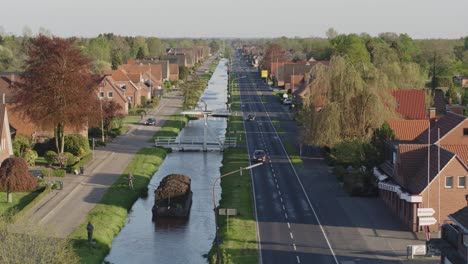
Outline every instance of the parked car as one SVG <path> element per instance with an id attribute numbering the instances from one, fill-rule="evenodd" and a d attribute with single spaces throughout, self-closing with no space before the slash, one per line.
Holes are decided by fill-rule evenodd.
<path id="1" fill-rule="evenodd" d="M 266 154 L 264 150 L 255 150 L 253 154 L 252 160 L 256 162 L 265 162 L 266 160 Z"/>
<path id="2" fill-rule="evenodd" d="M 253 114 L 248 114 L 246 120 L 247 121 L 254 121 L 255 119 L 255 115 Z"/>
<path id="3" fill-rule="evenodd" d="M 145 125 L 150 125 L 155 126 L 156 124 L 156 120 L 153 118 L 148 118 L 145 123 Z"/>
<path id="4" fill-rule="evenodd" d="M 41 170 L 35 169 L 31 169 L 33 170 L 29 170 L 30 174 L 37 178 L 43 178 L 43 174 Z"/>

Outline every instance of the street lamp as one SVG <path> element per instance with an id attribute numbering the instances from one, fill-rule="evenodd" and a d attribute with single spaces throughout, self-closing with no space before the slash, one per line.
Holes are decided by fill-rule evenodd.
<path id="1" fill-rule="evenodd" d="M 213 201 L 213 207 L 215 218 L 215 227 L 216 229 L 215 236 L 217 255 L 217 264 L 221 263 L 221 255 L 219 245 L 219 236 L 218 232 L 219 230 L 217 218 L 216 201 L 216 196 L 215 189 L 217 181 L 224 177 L 231 175 L 235 173 L 254 168 L 258 166 L 263 165 L 263 162 L 261 162 L 242 168 L 242 167 L 239 169 L 222 175 L 216 178 L 214 182 L 212 187 Z"/>
<path id="2" fill-rule="evenodd" d="M 235 78 L 232 80 L 231 81 L 229 86 L 231 89 L 229 89 L 229 97 L 231 100 L 232 84 L 233 86 L 234 81 L 239 81 L 237 80 L 242 79 L 248 77 L 244 75 L 245 76 L 242 76 Z"/>
<path id="3" fill-rule="evenodd" d="M 100 107 L 101 123 L 102 140 L 103 144 L 105 142 L 104 129 L 103 111 L 102 102 L 103 98 L 101 98 L 99 99 L 100 103 Z"/>

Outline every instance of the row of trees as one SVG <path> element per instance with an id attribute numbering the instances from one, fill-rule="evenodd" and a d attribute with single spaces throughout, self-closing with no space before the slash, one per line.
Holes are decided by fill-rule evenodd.
<path id="1" fill-rule="evenodd" d="M 115 35 L 111 33 L 101 34 L 94 38 L 84 38 L 74 37 L 70 39 L 91 61 L 91 69 L 97 73 L 105 69 L 115 69 L 121 64 L 130 59 L 139 59 L 148 57 L 157 58 L 165 54 L 167 48 L 189 48 L 196 45 L 208 45 L 214 53 L 215 52 L 226 46 L 221 39 L 191 39 L 187 38 L 177 39 L 163 39 L 155 37 L 135 37 Z M 27 58 L 27 46 L 29 41 L 35 38 L 31 30 L 26 27 L 22 36 L 8 35 L 0 27 L 0 72 L 5 71 L 21 71 L 24 63 Z M 41 29 L 40 35 L 50 37 L 53 35 L 45 29 Z"/>

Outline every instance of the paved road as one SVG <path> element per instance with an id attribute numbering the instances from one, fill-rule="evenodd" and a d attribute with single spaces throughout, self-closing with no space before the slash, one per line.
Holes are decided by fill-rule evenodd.
<path id="1" fill-rule="evenodd" d="M 134 156 L 141 148 L 154 145 L 146 141 L 163 125 L 167 118 L 176 113 L 179 113 L 182 105 L 182 97 L 180 92 L 172 92 L 162 98 L 159 105 L 155 109 L 151 110 L 145 118 L 154 117 L 157 122 L 156 126 L 132 125 L 129 131 L 124 135 L 117 137 L 113 142 L 108 143 L 106 147 L 99 148 L 94 151 L 94 160 L 89 163 L 85 169 L 85 175 L 67 175 L 64 179 L 64 189 L 59 191 L 53 191 L 47 195 L 37 204 L 29 210 L 25 218 L 41 224 L 59 237 L 66 237 L 78 226 L 82 223 L 88 213 L 100 200 L 109 187 L 118 179 Z M 212 57 L 206 61 L 201 67 L 205 69 L 210 65 L 214 58 Z"/>
<path id="2" fill-rule="evenodd" d="M 247 135 L 248 147 L 250 154 L 256 149 L 263 149 L 268 152 L 270 160 L 266 165 L 253 169 L 252 177 L 258 226 L 261 263 L 406 263 L 406 244 L 424 244 L 415 234 L 405 231 L 402 226 L 378 198 L 361 198 L 349 197 L 341 188 L 331 170 L 321 159 L 318 151 L 312 147 L 304 151 L 304 166 L 299 168 L 291 166 L 282 144 L 283 140 L 295 145 L 297 136 L 297 128 L 295 122 L 291 121 L 289 110 L 286 106 L 281 105 L 277 97 L 273 96 L 267 86 L 256 75 L 248 75 L 253 70 L 237 57 L 234 63 L 237 76 L 250 76 L 239 80 L 241 92 L 242 109 L 245 115 L 255 113 L 257 117 L 255 122 L 244 122 Z M 280 121 L 285 134 L 278 135 L 272 125 L 272 120 Z M 423 260 L 427 263 L 437 263 L 437 260 Z M 260 93 L 264 95 L 265 101 L 263 104 Z"/>

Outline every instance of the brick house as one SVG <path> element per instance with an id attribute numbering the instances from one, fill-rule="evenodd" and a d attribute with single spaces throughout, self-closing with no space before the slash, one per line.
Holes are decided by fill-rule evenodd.
<path id="1" fill-rule="evenodd" d="M 172 63 L 168 66 L 170 66 L 170 73 L 169 80 L 171 81 L 175 81 L 179 80 L 179 65 L 177 64 L 172 64 Z"/>
<path id="2" fill-rule="evenodd" d="M 440 238 L 431 239 L 430 244 L 437 248 L 441 251 L 441 263 L 465 264 L 468 263 L 468 206 L 466 206 L 455 213 L 448 215 L 452 223 L 446 224 L 442 226 L 442 237 Z M 467 199 L 468 202 L 468 196 Z"/>
<path id="3" fill-rule="evenodd" d="M 466 205 L 465 196 L 467 192 L 466 179 L 468 175 L 468 118 L 449 112 L 431 125 L 430 119 L 424 120 L 408 120 L 388 121 L 400 141 L 387 142 L 386 161 L 373 171 L 379 180 L 379 195 L 408 229 L 415 232 L 421 230 L 416 212 L 418 208 L 432 207 L 436 212 L 434 216 L 439 222 L 429 227 L 431 231 L 439 230 L 440 226 L 448 221 L 450 212 L 458 210 Z M 437 135 L 440 130 L 440 139 Z"/>
<path id="4" fill-rule="evenodd" d="M 115 102 L 122 107 L 122 114 L 128 114 L 128 102 L 124 94 L 123 90 L 118 87 L 116 83 L 111 76 L 101 76 L 97 81 L 96 92 L 97 90 L 97 95 L 100 100 L 111 100 Z"/>

